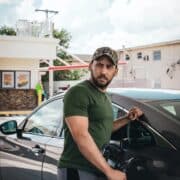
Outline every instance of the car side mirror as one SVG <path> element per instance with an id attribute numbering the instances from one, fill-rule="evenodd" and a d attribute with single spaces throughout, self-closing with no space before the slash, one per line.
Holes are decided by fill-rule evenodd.
<path id="1" fill-rule="evenodd" d="M 0 130 L 3 134 L 8 135 L 17 133 L 17 122 L 15 120 L 11 120 L 6 122 L 5 122 L 0 125 Z"/>

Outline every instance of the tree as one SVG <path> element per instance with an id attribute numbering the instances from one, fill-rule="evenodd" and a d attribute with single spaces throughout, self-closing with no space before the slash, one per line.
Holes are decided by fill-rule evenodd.
<path id="1" fill-rule="evenodd" d="M 55 29 L 53 32 L 53 37 L 59 39 L 59 45 L 65 47 L 63 48 L 68 48 L 69 47 L 69 43 L 72 37 L 63 27 L 61 30 L 62 31 L 59 31 Z"/>
<path id="2" fill-rule="evenodd" d="M 55 81 L 64 80 L 78 80 L 87 72 L 84 70 L 65 70 L 63 71 L 55 71 L 54 74 L 54 79 Z M 72 37 L 69 32 L 68 32 L 64 29 L 59 30 L 61 31 L 55 30 L 53 32 L 53 36 L 54 38 L 59 39 L 59 45 L 65 48 L 66 50 L 69 46 L 69 44 Z M 59 50 L 59 53 L 58 51 L 57 56 L 66 61 L 70 63 L 71 61 L 72 63 L 72 57 L 65 52 L 67 51 Z M 58 60 L 54 60 L 54 66 L 60 66 L 65 65 Z M 44 81 L 48 81 L 49 79 L 48 73 L 41 79 Z M 42 64 L 41 63 L 41 67 L 47 66 L 48 65 Z"/>
<path id="3" fill-rule="evenodd" d="M 0 35 L 7 35 L 12 36 L 16 36 L 16 31 L 11 27 L 6 26 L 2 26 L 1 28 L 0 26 Z"/>
<path id="4" fill-rule="evenodd" d="M 83 70 L 67 70 L 65 71 L 55 71 L 54 74 L 54 80 L 77 80 L 81 78 L 84 74 L 86 72 Z M 69 46 L 69 42 L 70 43 L 72 37 L 69 32 L 67 32 L 63 27 L 60 31 L 56 29 L 53 32 L 53 37 L 57 39 L 59 39 L 59 45 L 65 48 L 66 50 Z M 16 35 L 16 31 L 11 27 L 6 26 L 2 26 L 1 28 L 0 26 L 0 35 L 7 35 L 11 36 Z M 72 57 L 65 52 L 66 51 L 60 50 L 59 51 L 57 54 L 57 56 L 66 61 L 70 62 L 72 61 Z M 62 66 L 63 64 L 57 60 L 54 60 L 54 65 L 57 66 Z M 48 81 L 49 76 L 48 73 L 41 79 L 44 81 Z M 48 65 L 44 63 L 42 63 L 41 62 L 40 67 L 45 67 Z"/>
<path id="5" fill-rule="evenodd" d="M 64 70 L 62 71 L 55 71 L 54 74 L 54 79 L 55 81 L 62 80 L 78 80 L 85 74 L 86 70 Z M 58 61 L 54 61 L 54 65 L 57 66 L 63 65 L 62 63 Z"/>

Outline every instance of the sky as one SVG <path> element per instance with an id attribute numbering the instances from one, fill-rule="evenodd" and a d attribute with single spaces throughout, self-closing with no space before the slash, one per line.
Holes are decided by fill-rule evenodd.
<path id="1" fill-rule="evenodd" d="M 153 43 L 175 40 L 180 39 L 180 0 L 0 0 L 0 26 L 6 25 L 9 26 L 14 27 L 18 19 L 25 19 L 31 21 L 41 21 L 45 20 L 45 14 L 41 12 L 35 12 L 35 9 L 46 9 L 58 11 L 60 12 L 55 15 L 50 14 L 49 17 L 54 23 L 56 29 L 64 28 L 71 34 L 72 38 L 69 49 L 70 52 L 78 54 L 92 54 L 95 49 L 101 46 L 109 46 L 115 49 L 122 49 L 122 47 L 131 47 Z"/>

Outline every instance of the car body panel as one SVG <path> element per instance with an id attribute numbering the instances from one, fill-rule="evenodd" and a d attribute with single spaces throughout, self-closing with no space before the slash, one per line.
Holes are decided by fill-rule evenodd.
<path id="1" fill-rule="evenodd" d="M 52 180 L 56 180 L 57 178 L 57 167 L 58 161 L 61 155 L 63 150 L 64 140 L 63 138 L 51 138 L 51 139 L 47 144 L 46 148 L 46 152 L 43 164 L 43 170 L 42 177 L 43 175 L 43 180 L 47 180 L 51 179 Z"/>
<path id="2" fill-rule="evenodd" d="M 119 161 L 120 164 L 127 162 L 129 170 L 127 172 L 129 180 L 136 178 L 136 179 L 157 180 L 175 180 L 180 179 L 179 168 L 180 170 L 180 126 L 179 121 L 173 116 L 155 107 L 153 103 L 157 101 L 165 100 L 165 96 L 157 99 L 157 93 L 152 99 L 146 95 L 142 96 L 142 99 L 134 98 L 128 94 L 129 92 L 124 93 L 111 91 L 110 96 L 112 100 L 112 103 L 115 119 L 126 114 L 131 107 L 135 106 L 140 107 L 146 116 L 141 117 L 139 121 L 131 122 L 116 132 L 112 134 L 112 139 L 110 143 L 118 144 L 118 151 L 122 154 L 117 154 L 113 151 L 115 159 Z M 57 164 L 63 150 L 63 144 L 64 144 L 62 123 L 63 121 L 63 94 L 56 96 L 45 102 L 39 107 L 38 107 L 20 123 L 16 134 L 6 135 L 0 134 L 0 180 L 18 179 L 35 180 L 41 179 L 42 180 L 56 180 L 57 172 Z M 143 91 L 141 91 L 138 96 L 139 98 Z M 137 96 L 137 91 L 132 95 Z M 176 94 L 172 95 L 174 99 Z M 132 94 L 132 89 L 130 93 Z M 176 92 L 178 96 L 180 95 Z"/>
<path id="3" fill-rule="evenodd" d="M 56 117 L 57 111 L 62 105 L 55 103 L 56 107 L 53 106 L 48 114 L 47 109 L 43 107 L 50 106 L 47 104 L 52 104 L 56 101 L 62 102 L 61 96 L 57 97 L 59 98 L 54 98 L 44 103 L 39 107 L 38 107 L 29 115 L 25 119 L 21 121 L 18 127 L 18 133 L 11 135 L 2 135 L 0 139 L 1 146 L 0 147 L 0 161 L 1 179 L 4 180 L 11 179 L 15 176 L 19 180 L 24 179 L 28 180 L 32 179 L 41 180 L 43 176 L 45 180 L 49 175 L 51 178 L 51 180 L 56 180 L 57 168 L 57 163 L 63 148 L 63 144 L 64 140 L 57 136 L 61 129 L 59 125 L 62 125 L 62 119 L 59 118 L 62 117 L 62 114 Z M 35 119 L 39 123 L 39 117 L 41 117 L 42 113 L 46 114 L 40 120 L 45 121 L 50 119 L 49 123 L 52 120 L 58 121 L 54 123 L 58 125 L 54 128 L 56 132 L 56 136 L 53 136 L 41 134 L 41 130 L 32 126 L 34 129 L 28 132 L 23 132 L 27 127 L 29 121 L 33 122 Z M 49 129 L 48 125 L 53 127 L 53 124 L 45 124 L 44 130 Z M 61 113 L 60 109 L 58 113 Z"/>
<path id="4" fill-rule="evenodd" d="M 1 147 L 1 151 L 0 151 L 2 159 L 1 160 L 2 175 L 3 179 L 13 179 L 15 174 L 16 175 L 16 179 L 21 180 L 25 180 L 23 179 L 30 180 L 32 176 L 34 179 L 41 180 L 41 172 L 44 155 L 43 153 L 35 153 L 33 152 L 33 148 L 35 148 L 38 144 L 41 148 L 45 149 L 45 144 L 47 140 L 42 137 L 38 140 L 37 137 L 30 136 L 28 135 L 24 135 L 24 138 L 17 138 L 16 135 L 8 135 L 1 139 L 1 145 L 4 144 Z"/>

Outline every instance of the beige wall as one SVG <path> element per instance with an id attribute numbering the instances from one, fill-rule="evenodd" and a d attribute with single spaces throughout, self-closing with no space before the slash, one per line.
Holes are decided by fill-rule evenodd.
<path id="1" fill-rule="evenodd" d="M 0 69 L 10 69 L 8 70 L 12 69 L 10 70 L 17 69 L 23 70 L 28 69 L 37 69 L 38 66 L 39 68 L 39 60 L 35 59 L 27 60 L 29 59 L 21 59 L 5 58 L 0 58 Z"/>
<path id="2" fill-rule="evenodd" d="M 20 59 L 0 58 L 0 69 L 1 71 L 5 70 L 16 71 L 30 71 L 31 73 L 31 77 L 30 88 L 33 89 L 35 88 L 35 86 L 39 79 L 38 80 L 39 76 L 39 71 L 37 69 L 39 66 L 39 60 L 35 59 L 34 60 Z"/>
<path id="3" fill-rule="evenodd" d="M 58 40 L 57 39 L 49 38 L 42 38 L 26 37 L 6 36 L 0 36 L 0 57 L 13 58 L 27 58 L 31 59 L 35 58 L 50 59 L 54 59 L 56 56 L 56 45 L 58 44 Z"/>
<path id="4" fill-rule="evenodd" d="M 56 46 L 58 45 L 58 41 L 57 39 L 49 38 L 40 38 L 28 37 L 6 36 L 0 36 L 0 69 L 1 71 L 6 70 L 10 70 L 15 71 L 19 70 L 30 71 L 31 73 L 31 78 L 30 76 L 31 82 L 31 87 L 29 88 L 35 88 L 35 86 L 39 80 L 40 75 L 39 68 L 39 60 L 42 59 L 47 60 L 47 59 L 51 61 L 56 58 Z"/>
<path id="5" fill-rule="evenodd" d="M 178 43 L 167 44 L 163 43 L 157 47 L 156 45 L 149 47 L 150 46 L 146 46 L 139 48 L 135 48 L 127 49 L 119 51 L 120 57 L 122 59 L 124 59 L 124 55 L 129 53 L 130 59 L 125 67 L 121 72 L 121 74 L 119 74 L 119 79 L 123 79 L 124 78 L 124 81 L 136 81 L 140 79 L 144 79 L 148 82 L 144 84 L 145 87 L 149 87 L 154 88 L 156 83 L 160 83 L 160 88 L 165 88 L 180 89 L 179 76 L 180 78 L 180 65 L 176 65 L 176 66 L 173 70 L 171 67 L 172 64 L 177 62 L 180 58 L 180 42 Z M 153 57 L 153 52 L 157 50 L 161 50 L 161 60 L 154 60 Z M 144 61 L 143 58 L 138 60 L 137 55 L 138 51 L 142 53 L 142 57 L 149 55 L 149 61 Z M 172 78 L 170 78 L 170 74 L 171 73 L 167 74 L 167 70 L 169 67 L 172 71 L 171 76 L 172 74 Z M 133 72 L 132 74 L 129 72 Z M 124 76 L 123 75 L 124 72 Z"/>

